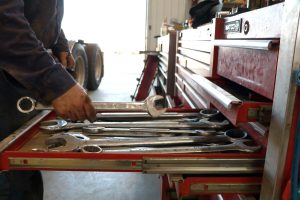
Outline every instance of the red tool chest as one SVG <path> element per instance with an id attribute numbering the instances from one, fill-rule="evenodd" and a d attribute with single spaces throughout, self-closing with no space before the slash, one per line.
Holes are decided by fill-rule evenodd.
<path id="1" fill-rule="evenodd" d="M 31 145 L 44 140 L 39 125 L 41 121 L 55 118 L 54 113 L 42 112 L 10 136 L 0 143 L 2 170 L 26 170 L 31 169 L 54 170 L 89 171 L 126 171 L 162 174 L 162 199 L 166 200 L 170 198 L 167 191 L 173 190 L 177 192 L 176 196 L 181 199 L 187 196 L 196 196 L 205 199 L 216 199 L 218 194 L 223 194 L 224 199 L 237 199 L 237 194 L 246 195 L 253 195 L 258 198 L 260 192 L 266 193 L 261 186 L 265 187 L 264 175 L 266 174 L 265 159 L 269 159 L 265 154 L 270 150 L 268 142 L 268 136 L 270 132 L 262 130 L 258 126 L 248 122 L 263 123 L 271 123 L 271 128 L 274 117 L 271 113 L 277 97 L 273 96 L 276 85 L 280 52 L 282 15 L 286 12 L 282 3 L 276 5 L 223 19 L 216 19 L 211 23 L 194 30 L 185 30 L 177 34 L 177 45 L 173 45 L 176 52 L 175 61 L 173 66 L 174 76 L 174 101 L 180 100 L 175 108 L 170 108 L 167 112 L 183 112 L 187 110 L 191 112 L 197 112 L 202 108 L 216 108 L 235 126 L 245 130 L 254 140 L 257 145 L 262 145 L 262 150 L 256 153 L 238 153 L 234 152 L 220 153 L 186 154 L 145 154 L 54 152 L 35 152 L 31 150 Z M 293 116 L 298 118 L 299 105 Z M 285 185 L 281 185 L 278 190 L 282 191 Z M 294 99 L 299 100 L 299 89 L 297 95 Z M 165 81 L 173 74 L 168 74 Z M 164 51 L 164 57 L 168 57 Z"/>
<path id="2" fill-rule="evenodd" d="M 299 15 L 290 13 L 299 13 L 298 3 L 292 1 L 288 7 L 283 3 L 221 19 L 216 19 L 212 22 L 193 30 L 184 30 L 178 33 L 177 57 L 175 67 L 175 94 L 180 100 L 179 106 L 190 108 L 217 108 L 233 125 L 245 128 L 249 131 L 255 129 L 254 137 L 258 140 L 267 142 L 270 137 L 267 147 L 268 154 L 264 170 L 262 195 L 262 199 L 272 199 L 279 195 L 287 183 L 288 178 L 280 179 L 283 175 L 281 169 L 285 168 L 285 174 L 287 174 L 291 164 L 291 156 L 293 147 L 289 147 L 289 154 L 280 153 L 278 157 L 279 149 L 285 148 L 282 143 L 293 146 L 292 138 L 288 141 L 283 135 L 294 137 L 295 129 L 295 120 L 299 116 L 291 113 L 299 113 L 298 103 L 293 104 L 294 101 L 298 102 L 299 98 L 295 89 L 295 84 L 288 78 L 296 71 L 297 63 L 291 68 L 292 63 L 287 61 L 293 59 L 293 55 L 297 54 L 299 46 L 299 39 L 297 35 Z M 186 192 L 183 186 L 186 182 L 190 190 L 193 181 L 200 181 L 202 187 L 209 187 L 201 181 L 194 177 L 186 177 L 181 185 L 182 189 L 176 188 L 178 192 Z M 289 159 L 285 165 L 280 163 L 281 158 L 283 163 L 286 155 Z M 265 124 L 264 130 L 259 128 L 258 124 Z M 290 129 L 289 123 L 294 123 L 294 128 Z M 283 83 L 286 87 L 288 82 L 292 85 L 284 89 Z M 285 108 L 293 109 L 288 112 L 284 112 Z M 272 171 L 273 179 L 267 175 Z M 277 97 L 273 96 L 277 87 Z M 291 95 L 283 98 L 289 91 Z M 281 144 L 278 137 L 281 133 Z M 290 103 L 285 105 L 288 98 Z M 293 122 L 289 121 L 293 115 Z M 274 179 L 281 185 L 274 183 Z M 205 194 L 204 190 L 198 194 Z M 208 199 L 215 199 L 211 195 Z M 231 195 L 228 199 L 234 199 Z M 273 168 L 270 163 L 274 164 Z"/>

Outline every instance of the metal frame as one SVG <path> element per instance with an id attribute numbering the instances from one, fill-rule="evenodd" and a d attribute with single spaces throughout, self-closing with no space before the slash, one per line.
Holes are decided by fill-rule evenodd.
<path id="1" fill-rule="evenodd" d="M 281 199 L 282 189 L 284 187 L 282 182 L 286 160 L 288 145 L 290 136 L 292 119 L 293 115 L 292 116 L 295 101 L 296 89 L 295 73 L 300 64 L 300 35 L 299 19 L 300 7 L 299 0 L 287 0 L 285 3 L 282 19 L 283 24 L 282 24 L 279 55 L 277 71 L 274 97 L 272 113 L 272 117 L 269 134 L 267 150 L 260 199 L 264 200 L 267 199 Z"/>
<path id="2" fill-rule="evenodd" d="M 18 129 L 11 134 L 3 140 L 0 143 L 0 153 L 4 151 L 17 140 L 25 135 L 32 127 L 36 125 L 36 123 L 40 121 L 50 113 L 50 111 L 43 111 L 39 113 L 34 117 L 30 120 L 24 124 Z"/>
<path id="3" fill-rule="evenodd" d="M 149 94 L 149 93 L 153 84 L 155 77 L 157 73 L 158 67 L 158 59 L 157 54 L 155 54 L 151 53 L 147 55 L 145 66 L 139 79 L 136 79 L 139 81 L 137 85 L 134 94 L 130 97 L 132 97 L 132 100 L 139 101 L 145 100 Z"/>

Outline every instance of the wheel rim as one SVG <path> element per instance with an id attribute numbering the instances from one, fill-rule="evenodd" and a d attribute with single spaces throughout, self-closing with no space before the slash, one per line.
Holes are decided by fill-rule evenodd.
<path id="1" fill-rule="evenodd" d="M 85 68 L 84 59 L 80 56 L 79 56 L 76 61 L 75 67 L 76 77 L 77 75 L 76 80 L 82 87 L 84 85 L 85 79 L 85 73 L 86 75 Z"/>
<path id="2" fill-rule="evenodd" d="M 96 60 L 95 75 L 95 77 L 97 81 L 101 78 L 102 72 L 102 61 L 101 52 L 97 51 Z"/>

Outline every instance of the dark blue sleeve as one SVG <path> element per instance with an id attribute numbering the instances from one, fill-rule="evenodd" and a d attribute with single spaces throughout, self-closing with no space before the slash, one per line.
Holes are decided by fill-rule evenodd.
<path id="1" fill-rule="evenodd" d="M 37 38 L 28 21 L 24 16 L 24 5 L 23 0 L 0 0 L 0 69 L 5 71 L 13 77 L 27 89 L 37 91 L 42 99 L 45 101 L 50 102 L 57 97 L 61 95 L 71 87 L 77 83 L 75 81 L 60 64 L 55 62 L 51 56 L 47 52 L 42 43 Z"/>
<path id="2" fill-rule="evenodd" d="M 63 52 L 70 52 L 68 44 L 68 40 L 66 38 L 64 33 L 62 29 L 61 29 L 58 39 L 56 43 L 52 49 L 53 53 L 56 55 L 58 55 L 58 53 Z"/>

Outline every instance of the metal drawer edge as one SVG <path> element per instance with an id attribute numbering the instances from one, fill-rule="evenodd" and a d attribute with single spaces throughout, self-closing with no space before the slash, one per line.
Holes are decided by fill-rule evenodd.
<path id="1" fill-rule="evenodd" d="M 11 134 L 3 140 L 0 143 L 0 152 L 2 152 L 17 140 L 25 134 L 29 130 L 45 117 L 51 112 L 49 111 L 42 111 L 39 113 L 34 117 L 30 120 L 24 124 L 18 129 Z"/>
<path id="2" fill-rule="evenodd" d="M 245 174 L 262 173 L 264 164 L 264 159 L 258 158 L 187 158 L 183 157 L 175 158 L 164 158 L 144 157 L 142 165 L 142 169 L 144 173 L 157 173 L 180 174 Z"/>
<path id="3" fill-rule="evenodd" d="M 202 192 L 211 193 L 217 193 L 215 192 L 224 193 L 258 193 L 260 192 L 261 184 L 259 183 L 236 183 L 238 184 L 230 183 L 205 183 L 195 183 L 190 186 L 190 191 L 194 193 L 204 193 Z"/>
<path id="4" fill-rule="evenodd" d="M 215 46 L 217 46 L 231 47 L 240 48 L 257 49 L 262 50 L 270 50 L 274 48 L 274 47 L 278 47 L 279 43 L 279 40 L 215 40 L 214 43 Z"/>
<path id="5" fill-rule="evenodd" d="M 177 89 L 178 90 L 179 90 L 184 99 L 192 109 L 196 109 L 197 108 L 194 104 L 186 94 L 183 90 L 178 83 L 175 83 L 175 85 Z"/>
<path id="6" fill-rule="evenodd" d="M 38 158 L 16 157 L 8 157 L 10 168 L 16 169 L 20 168 L 43 169 L 51 169 L 56 170 L 61 169 L 84 170 L 128 170 L 132 171 L 141 170 L 141 160 L 133 160 L 111 159 L 89 159 L 67 158 Z"/>
<path id="7" fill-rule="evenodd" d="M 233 105 L 238 105 L 242 103 L 242 101 L 229 93 L 217 85 L 205 78 L 199 75 L 192 74 L 191 76 L 193 80 L 197 83 L 210 95 L 214 98 L 226 108 L 229 109 L 231 109 Z"/>
<path id="8" fill-rule="evenodd" d="M 207 102 L 204 101 L 203 99 L 204 99 L 201 95 L 196 93 L 196 92 L 186 81 L 181 78 L 179 74 L 176 73 L 175 76 L 177 79 L 181 79 L 182 84 L 183 84 L 185 89 L 189 91 L 189 93 L 193 96 L 195 100 L 205 107 L 208 107 Z"/>

